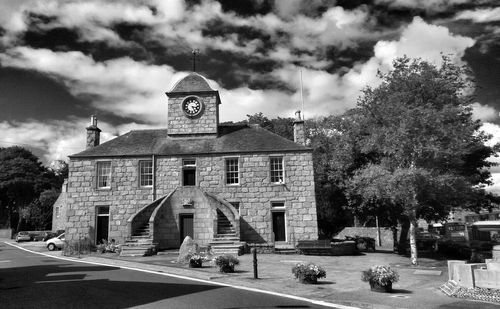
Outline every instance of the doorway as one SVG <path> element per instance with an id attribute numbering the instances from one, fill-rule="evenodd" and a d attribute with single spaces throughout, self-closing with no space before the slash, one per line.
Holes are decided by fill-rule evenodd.
<path id="1" fill-rule="evenodd" d="M 182 244 L 183 241 L 186 236 L 189 236 L 194 239 L 194 228 L 193 224 L 194 222 L 194 218 L 193 214 L 180 214 L 180 243 Z"/>
<path id="2" fill-rule="evenodd" d="M 96 221 L 96 244 L 100 244 L 103 243 L 103 240 L 108 241 L 109 225 L 109 206 L 100 206 L 97 208 Z"/>
<path id="3" fill-rule="evenodd" d="M 285 212 L 283 211 L 275 211 L 273 212 L 272 213 L 272 219 L 274 238 L 275 241 L 286 241 L 285 220 Z"/>

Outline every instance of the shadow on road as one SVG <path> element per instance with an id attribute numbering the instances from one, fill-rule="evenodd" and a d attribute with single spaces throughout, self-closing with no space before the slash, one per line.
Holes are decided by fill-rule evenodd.
<path id="1" fill-rule="evenodd" d="M 216 289 L 221 287 L 197 283 L 189 284 L 180 283 L 178 279 L 172 279 L 173 283 L 154 282 L 166 279 L 153 275 L 146 275 L 147 281 L 142 273 L 141 275 L 114 267 L 100 266 L 78 266 L 66 263 L 59 263 L 50 265 L 6 268 L 0 268 L 0 303 L 2 308 L 125 308 L 142 305 L 169 298 Z"/>

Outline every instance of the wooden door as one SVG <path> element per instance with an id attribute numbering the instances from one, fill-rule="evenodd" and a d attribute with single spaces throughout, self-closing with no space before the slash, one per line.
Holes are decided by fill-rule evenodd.
<path id="1" fill-rule="evenodd" d="M 187 236 L 191 236 L 189 237 L 194 238 L 193 236 L 194 234 L 193 229 L 194 231 L 194 224 L 193 226 L 194 221 L 193 214 L 181 214 L 180 217 L 180 242 L 182 243 L 184 239 Z"/>
<path id="2" fill-rule="evenodd" d="M 285 222 L 285 213 L 280 211 L 278 212 L 274 212 L 272 213 L 273 233 L 274 233 L 275 241 L 286 241 Z"/>

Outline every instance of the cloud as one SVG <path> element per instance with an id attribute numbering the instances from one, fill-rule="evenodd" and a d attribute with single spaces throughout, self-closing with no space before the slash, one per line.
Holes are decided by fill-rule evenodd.
<path id="1" fill-rule="evenodd" d="M 429 24 L 418 17 L 401 30 L 399 38 L 381 40 L 373 46 L 373 56 L 365 61 L 358 61 L 340 73 L 323 70 L 333 61 L 325 57 L 325 48 L 332 45 L 339 49 L 356 48 L 359 41 L 375 39 L 385 33 L 374 31 L 374 22 L 367 7 L 362 6 L 350 11 L 339 7 L 332 7 L 313 17 L 291 11 L 252 16 L 244 19 L 231 12 L 223 12 L 219 3 L 204 1 L 189 8 L 182 1 L 166 2 L 159 0 L 148 5 L 143 2 L 89 1 L 66 2 L 49 1 L 23 8 L 23 12 L 36 12 L 56 17 L 41 28 L 64 27 L 78 29 L 82 39 L 93 42 L 104 40 L 110 45 L 126 45 L 113 28 L 113 24 L 123 22 L 148 25 L 148 31 L 143 34 L 162 44 L 168 54 L 176 48 L 186 52 L 190 47 L 207 48 L 217 51 L 226 51 L 273 61 L 279 64 L 269 73 L 258 73 L 288 86 L 286 90 L 267 90 L 251 89 L 244 84 L 228 89 L 217 86 L 221 94 L 221 121 L 246 119 L 246 115 L 264 111 L 268 117 L 290 117 L 301 105 L 299 69 L 302 69 L 306 117 L 341 113 L 355 106 L 362 89 L 367 85 L 376 86 L 379 82 L 376 73 L 378 69 L 390 69 L 393 59 L 404 55 L 421 58 L 439 64 L 441 60 L 441 53 L 454 55 L 453 61 L 460 63 L 465 49 L 475 44 L 473 39 L 451 34 L 446 27 Z M 60 51 L 8 45 L 0 55 L 0 65 L 37 71 L 60 82 L 75 96 L 85 98 L 99 114 L 111 114 L 134 119 L 143 126 L 132 123 L 107 128 L 104 120 L 103 134 L 121 134 L 127 129 L 166 125 L 167 99 L 163 93 L 186 72 L 179 72 L 169 65 L 137 61 L 128 57 L 113 58 L 105 61 L 97 61 L 92 55 L 77 51 Z M 255 29 L 270 37 L 270 48 L 264 48 L 261 39 L 247 39 L 243 42 L 237 32 L 225 33 L 208 38 L 204 36 L 203 29 L 212 20 L 220 20 L 222 24 Z M 59 123 L 71 135 L 52 139 L 52 134 L 40 139 L 50 141 L 62 149 L 78 143 L 70 138 L 81 135 L 83 124 L 73 127 L 66 123 Z M 480 117 L 490 117 L 492 112 L 487 106 L 477 105 L 475 112 Z M 28 138 L 22 124 L 11 125 L 9 132 Z M 47 144 L 53 158 L 63 151 Z M 21 24 L 8 31 L 24 31 Z M 259 77 L 251 71 L 246 72 L 250 79 Z M 27 122 L 35 128 L 44 124 Z M 49 123 L 48 129 L 56 128 Z"/>
<path id="2" fill-rule="evenodd" d="M 430 61 L 438 65 L 441 63 L 441 53 L 452 56 L 452 60 L 456 63 L 462 63 L 461 59 L 464 54 L 466 49 L 474 45 L 475 41 L 470 38 L 451 34 L 447 27 L 429 24 L 419 17 L 415 17 L 412 22 L 404 30 L 399 41 L 379 41 L 375 46 L 375 57 L 379 58 L 383 64 L 390 65 L 392 59 L 405 55 L 415 58 L 421 58 L 424 60 Z"/>
<path id="3" fill-rule="evenodd" d="M 385 4 L 391 7 L 396 8 L 401 8 L 424 9 L 430 11 L 441 12 L 446 10 L 456 5 L 465 4 L 471 0 L 375 0 L 376 4 Z"/>
<path id="4" fill-rule="evenodd" d="M 3 133 L 0 143 L 1 147 L 9 147 L 13 145 L 19 145 L 25 147 L 43 155 L 42 159 L 45 163 L 59 159 L 66 160 L 67 155 L 79 152 L 85 149 L 85 142 L 86 138 L 84 129 L 87 124 L 84 119 L 74 119 L 71 121 L 46 121 L 44 122 L 28 120 L 24 122 L 0 122 L 0 129 Z M 106 140 L 107 135 L 103 135 L 103 140 Z"/>
<path id="5" fill-rule="evenodd" d="M 331 73 L 318 69 L 303 68 L 303 84 L 306 103 L 305 115 L 316 116 L 341 113 L 350 108 L 355 107 L 357 99 L 361 94 L 361 90 L 366 86 L 377 86 L 380 81 L 376 75 L 378 69 L 387 70 L 391 68 L 393 60 L 404 55 L 411 57 L 419 57 L 423 60 L 429 61 L 437 65 L 441 64 L 441 54 L 452 54 L 452 60 L 460 64 L 465 49 L 473 45 L 475 40 L 465 37 L 452 35 L 447 28 L 428 24 L 418 17 L 403 30 L 400 39 L 392 41 L 379 41 L 374 47 L 374 56 L 364 63 L 357 63 L 344 74 Z M 292 88 L 298 90 L 290 98 L 292 102 L 300 102 L 300 85 L 299 72 L 301 68 L 295 65 L 287 65 L 272 72 L 273 76 L 290 84 Z M 481 112 L 483 117 L 490 116 L 485 113 L 490 110 L 483 106 L 482 108 L 476 106 L 477 113 Z"/>
<path id="6" fill-rule="evenodd" d="M 482 131 L 491 136 L 490 140 L 485 143 L 488 146 L 493 146 L 496 144 L 500 144 L 500 126 L 496 124 L 488 122 L 484 122 L 480 129 Z M 493 183 L 493 185 L 485 187 L 485 190 L 493 193 L 500 194 L 500 165 L 490 167 L 489 171 L 491 172 L 491 180 Z M 491 156 L 487 160 L 496 164 L 500 164 L 500 157 Z"/>
<path id="7" fill-rule="evenodd" d="M 64 52 L 56 52 L 45 49 L 34 49 L 27 47 L 15 47 L 0 55 L 0 63 L 4 66 L 8 66 L 38 71 L 55 79 L 66 85 L 69 91 L 75 96 L 92 97 L 91 104 L 95 109 L 122 116 L 130 117 L 152 123 L 166 123 L 165 115 L 166 111 L 166 99 L 164 92 L 168 90 L 167 86 L 178 74 L 168 65 L 157 66 L 134 61 L 129 58 L 119 58 L 102 62 L 96 62 L 90 57 L 76 51 Z"/>
<path id="8" fill-rule="evenodd" d="M 471 105 L 471 106 L 473 110 L 473 118 L 477 120 L 480 120 L 484 122 L 497 120 L 499 116 L 499 112 L 494 108 L 488 105 L 484 105 L 479 103 L 480 102 L 476 102 Z"/>
<path id="9" fill-rule="evenodd" d="M 458 13 L 455 17 L 456 20 L 471 20 L 477 23 L 485 23 L 489 22 L 500 21 L 500 6 L 495 8 L 488 8 L 472 10 L 468 10 Z"/>

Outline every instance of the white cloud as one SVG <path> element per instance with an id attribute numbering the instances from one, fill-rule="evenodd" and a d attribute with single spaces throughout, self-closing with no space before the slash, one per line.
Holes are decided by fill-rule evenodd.
<path id="1" fill-rule="evenodd" d="M 482 124 L 481 130 L 488 134 L 492 136 L 490 140 L 485 144 L 488 146 L 492 146 L 496 144 L 500 143 L 500 126 L 495 124 L 486 122 Z M 489 169 L 491 173 L 493 185 L 485 188 L 488 191 L 500 194 L 500 166 L 495 166 Z M 495 157 L 491 156 L 493 157 L 488 158 L 488 161 L 500 164 L 500 157 Z"/>
<path id="2" fill-rule="evenodd" d="M 91 103 L 96 109 L 101 110 L 121 116 L 126 116 L 159 124 L 166 124 L 166 98 L 164 94 L 167 85 L 175 76 L 173 69 L 168 65 L 156 66 L 134 61 L 129 58 L 120 58 L 101 62 L 97 62 L 80 52 L 55 52 L 45 49 L 34 49 L 26 47 L 16 47 L 0 55 L 0 63 L 5 66 L 34 70 L 53 77 L 66 85 L 69 91 L 76 96 L 90 95 L 96 98 Z"/>
<path id="3" fill-rule="evenodd" d="M 376 76 L 377 69 L 388 69 L 395 58 L 405 55 L 417 57 L 439 64 L 442 53 L 455 55 L 453 60 L 459 62 L 466 48 L 475 43 L 472 39 L 451 34 L 446 27 L 431 25 L 417 17 L 402 31 L 399 39 L 391 41 L 379 41 L 374 48 L 374 56 L 365 62 L 357 63 L 343 74 L 331 73 L 321 70 L 330 63 L 323 58 L 323 47 L 334 45 L 340 48 L 354 47 L 359 39 L 374 37 L 367 26 L 372 22 L 366 8 L 347 10 L 337 7 L 331 8 L 315 19 L 301 15 L 291 19 L 283 20 L 275 14 L 259 15 L 243 19 L 232 13 L 223 12 L 219 3 L 205 1 L 193 7 L 189 12 L 181 0 L 170 4 L 159 0 L 155 2 L 159 14 L 154 14 L 148 7 L 140 2 L 109 2 L 105 1 L 71 2 L 49 1 L 30 7 L 32 11 L 58 16 L 57 21 L 47 27 L 57 26 L 76 27 L 83 33 L 85 39 L 93 41 L 107 38 L 109 44 L 124 44 L 110 27 L 115 22 L 122 21 L 143 23 L 151 26 L 155 30 L 151 35 L 164 44 L 186 49 L 190 47 L 207 48 L 230 51 L 278 61 L 284 65 L 271 73 L 276 80 L 287 84 L 295 91 L 291 93 L 278 90 L 254 90 L 244 86 L 231 90 L 219 88 L 222 100 L 221 121 L 246 119 L 246 115 L 263 111 L 269 116 L 293 116 L 293 112 L 301 106 L 299 67 L 291 63 L 299 61 L 308 65 L 303 71 L 305 111 L 307 117 L 340 113 L 354 106 L 362 88 L 367 85 L 376 86 L 379 82 Z M 156 65 L 135 61 L 127 57 L 98 62 L 89 56 L 77 51 L 57 52 L 45 49 L 35 49 L 27 47 L 12 47 L 0 54 L 1 65 L 39 71 L 63 83 L 73 95 L 92 97 L 91 106 L 97 110 L 139 120 L 154 126 L 166 126 L 167 99 L 163 93 L 186 73 L 174 71 L 170 65 Z M 214 19 L 221 19 L 224 23 L 255 28 L 267 33 L 276 44 L 275 49 L 260 53 L 256 52 L 262 43 L 258 39 L 240 44 L 236 34 L 207 39 L 203 35 L 201 30 L 206 23 Z M 491 111 L 488 107 L 477 105 L 475 114 L 490 118 Z M 133 128 L 134 124 L 126 124 L 125 127 L 107 128 L 114 133 Z M 298 54 L 291 51 L 297 48 L 309 50 L 307 54 Z M 280 37 L 279 32 L 284 32 L 291 36 L 290 42 Z M 68 138 L 62 138 L 67 144 L 54 143 L 64 147 L 73 143 Z M 60 153 L 57 148 L 50 148 L 54 154 Z M 19 134 L 24 135 L 21 125 Z"/>
<path id="4" fill-rule="evenodd" d="M 380 81 L 376 75 L 378 69 L 384 71 L 391 68 L 393 60 L 404 55 L 422 59 L 439 65 L 441 61 L 441 54 L 452 54 L 452 60 L 457 63 L 461 63 L 461 58 L 466 48 L 474 45 L 474 40 L 466 37 L 452 35 L 445 27 L 427 24 L 422 19 L 417 17 L 403 30 L 400 39 L 393 41 L 379 41 L 374 48 L 374 56 L 364 63 L 357 63 L 343 75 L 323 71 L 319 69 L 303 69 L 303 77 L 306 103 L 305 114 L 309 116 L 316 116 L 341 113 L 350 108 L 355 107 L 357 99 L 361 94 L 361 90 L 366 86 L 377 86 Z M 294 65 L 290 65 L 277 69 L 272 74 L 279 80 L 284 81 L 298 91 L 290 99 L 294 102 L 300 102 L 299 95 L 300 83 L 298 75 L 300 68 Z M 486 117 L 487 108 L 477 109 L 478 113 L 483 111 L 483 116 Z"/>
<path id="5" fill-rule="evenodd" d="M 499 116 L 499 112 L 494 108 L 488 105 L 484 104 L 485 105 L 478 103 L 480 102 L 476 102 L 471 105 L 471 106 L 473 110 L 473 118 L 484 122 L 487 121 L 492 121 L 496 120 Z"/>
<path id="6" fill-rule="evenodd" d="M 375 57 L 381 60 L 384 65 L 389 66 L 394 58 L 406 55 L 413 58 L 420 58 L 429 61 L 438 65 L 441 63 L 441 53 L 447 55 L 451 54 L 455 63 L 461 63 L 461 59 L 466 49 L 472 46 L 475 42 L 473 39 L 466 37 L 451 34 L 448 28 L 441 26 L 428 24 L 419 17 L 415 17 L 412 22 L 404 30 L 399 41 L 379 41 L 375 46 Z"/>
<path id="7" fill-rule="evenodd" d="M 460 20 L 471 20 L 478 23 L 483 23 L 487 22 L 500 21 L 500 7 L 495 8 L 488 8 L 472 10 L 469 10 L 461 12 L 455 16 L 455 19 Z"/>

